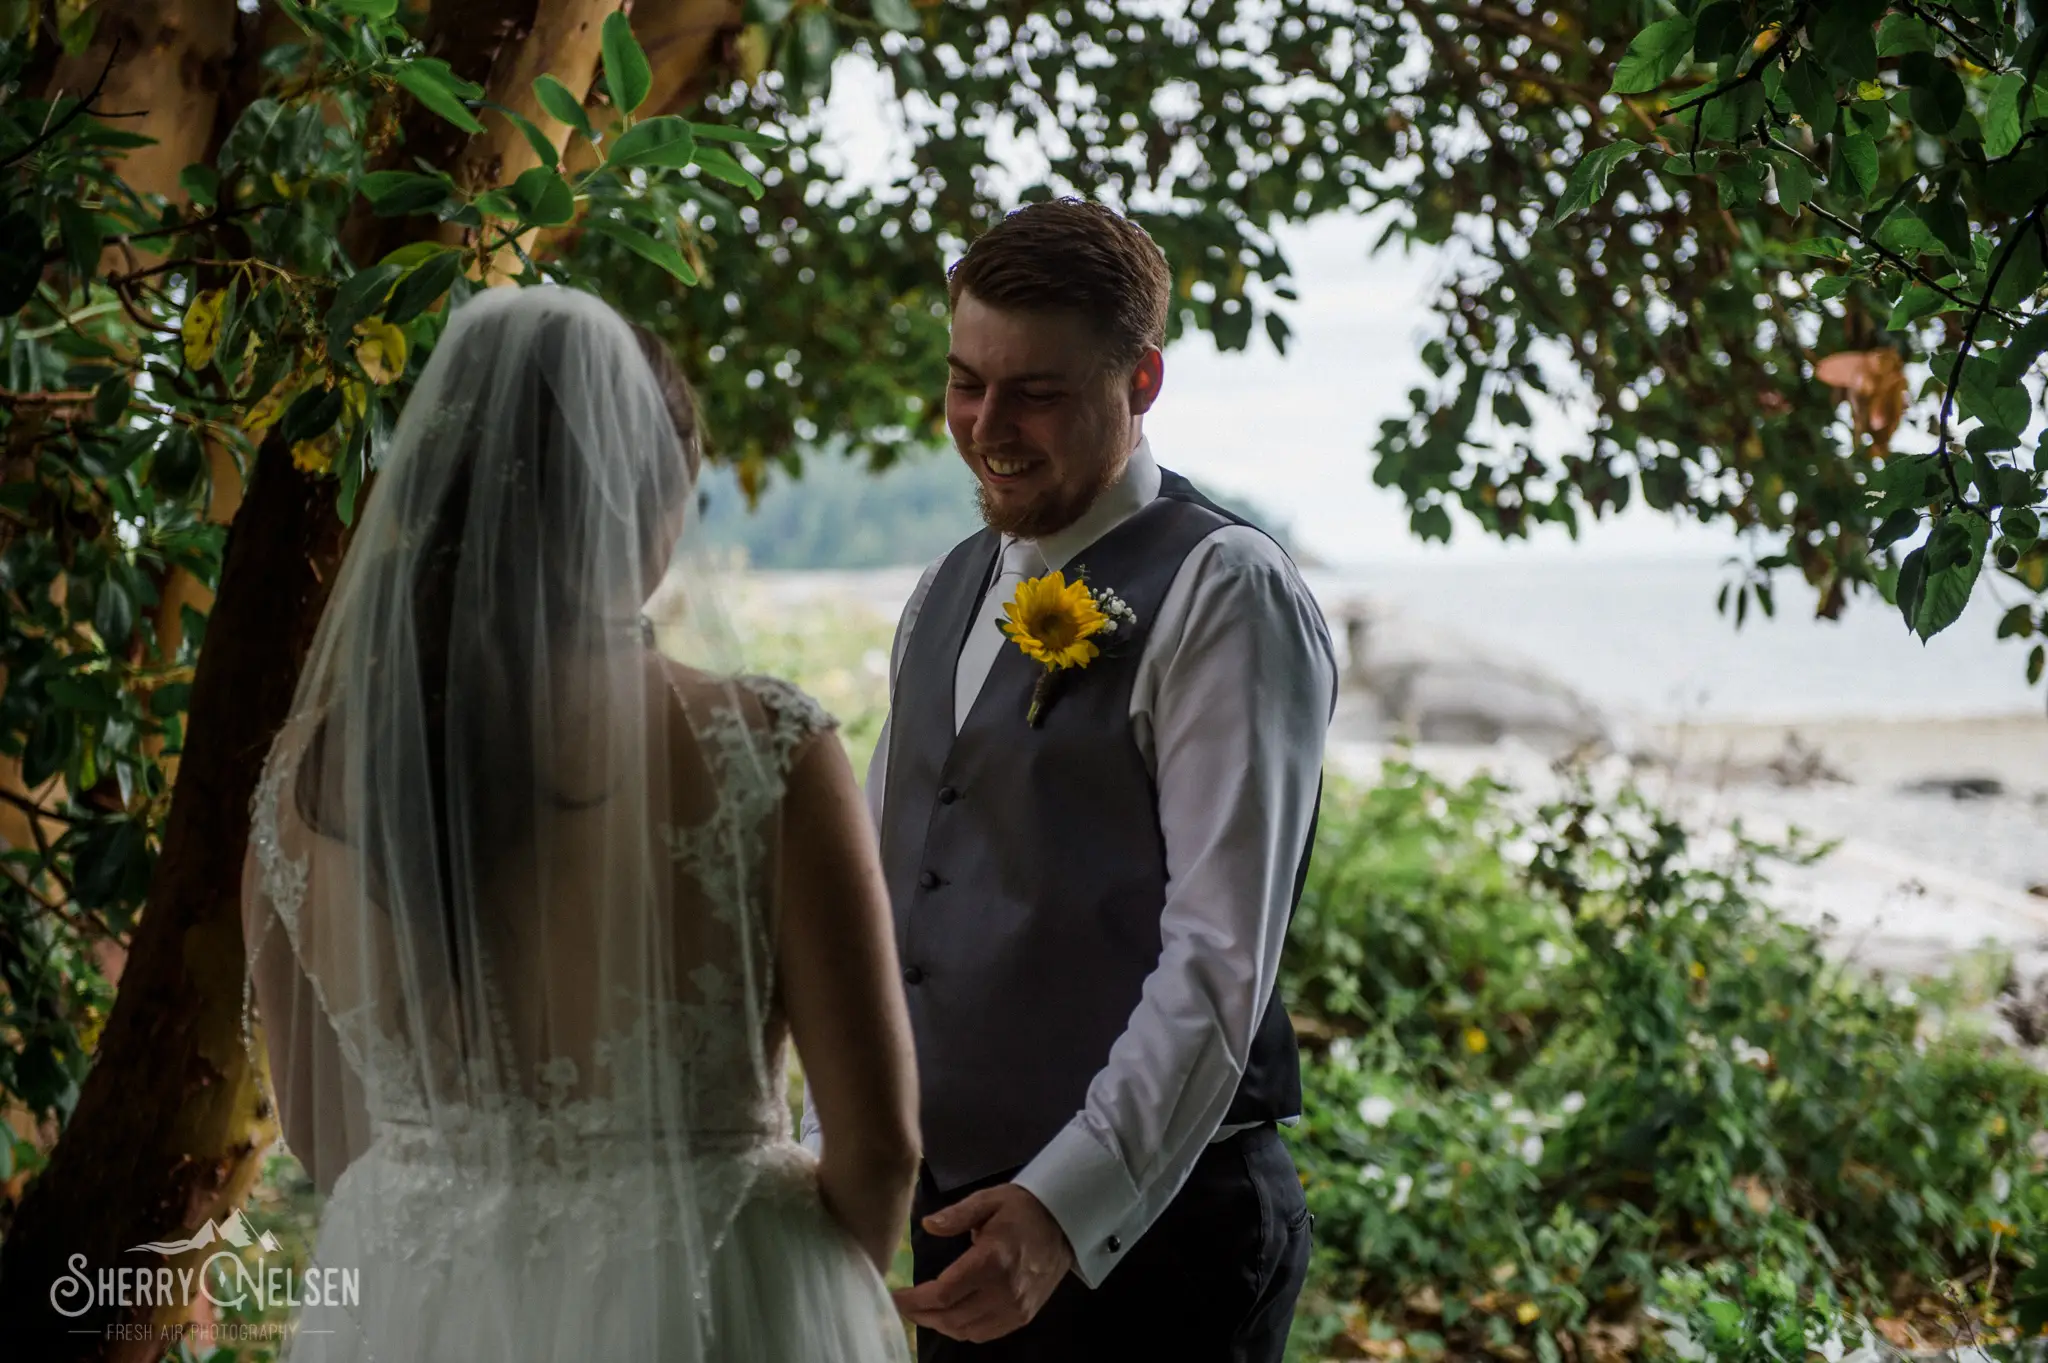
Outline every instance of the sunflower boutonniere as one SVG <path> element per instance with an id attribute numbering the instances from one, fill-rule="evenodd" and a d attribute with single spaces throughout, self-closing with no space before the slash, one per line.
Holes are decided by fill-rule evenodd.
<path id="1" fill-rule="evenodd" d="M 1044 668 L 1035 685 L 1026 718 L 1030 727 L 1040 726 L 1061 677 L 1069 670 L 1086 668 L 1103 653 L 1104 645 L 1136 629 L 1136 613 L 1111 589 L 1089 587 L 1085 568 L 1078 568 L 1072 582 L 1059 570 L 1022 582 L 1004 608 L 1007 619 L 998 622 L 1002 631 L 1024 654 Z"/>

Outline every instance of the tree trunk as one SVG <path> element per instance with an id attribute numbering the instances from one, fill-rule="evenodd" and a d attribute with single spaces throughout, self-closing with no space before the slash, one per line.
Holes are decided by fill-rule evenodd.
<path id="1" fill-rule="evenodd" d="M 270 743 L 284 719 L 343 547 L 330 482 L 304 476 L 272 441 L 237 511 L 190 704 L 187 743 L 148 903 L 136 930 L 116 1004 L 74 1114 L 47 1167 L 31 1186 L 0 1253 L 0 1311 L 10 1354 L 48 1363 L 93 1359 L 140 1363 L 162 1353 L 162 1336 L 131 1341 L 107 1338 L 109 1325 L 170 1324 L 179 1314 L 131 1306 L 68 1320 L 52 1308 L 52 1287 L 81 1255 L 89 1277 L 103 1269 L 157 1267 L 161 1259 L 126 1253 L 136 1243 L 186 1236 L 243 1204 L 261 1165 L 257 1157 L 275 1133 L 242 1037 L 243 957 L 238 900 L 249 805 Z M 525 109 L 533 75 L 551 70 L 580 94 L 596 66 L 596 31 L 612 0 L 552 0 L 539 20 L 536 0 L 435 0 L 425 34 L 429 49 L 499 102 Z M 532 152 L 501 117 L 475 143 L 416 108 L 406 120 L 404 153 L 467 175 L 531 162 Z M 427 221 L 376 219 L 364 214 L 350 223 L 343 240 L 354 261 L 366 263 L 404 241 L 391 230 L 427 231 Z M 152 87 L 181 98 L 183 83 L 137 76 L 124 100 Z M 185 12 L 181 4 L 138 5 L 147 13 Z M 199 121 L 203 129 L 226 125 L 226 110 Z"/>
<path id="2" fill-rule="evenodd" d="M 7 1322 L 10 1351 L 42 1363 L 78 1359 L 147 1360 L 162 1353 L 163 1340 L 111 1341 L 106 1327 L 156 1322 L 150 1307 L 114 1308 L 67 1320 L 52 1309 L 51 1288 L 81 1254 L 87 1271 L 160 1262 L 126 1253 L 132 1245 L 189 1232 L 244 1202 L 260 1165 L 255 1157 L 275 1135 L 242 1035 L 243 956 L 239 914 L 239 884 L 249 805 L 270 738 L 284 719 L 342 543 L 329 484 L 306 477 L 278 449 L 267 451 L 230 536 L 220 591 L 191 696 L 190 735 L 147 907 L 137 927 L 119 995 L 79 1102 L 49 1165 L 30 1187 L 0 1256 L 0 1319 Z"/>

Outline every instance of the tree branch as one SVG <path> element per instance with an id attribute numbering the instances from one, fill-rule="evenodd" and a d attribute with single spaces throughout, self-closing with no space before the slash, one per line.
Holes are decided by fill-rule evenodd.
<path id="1" fill-rule="evenodd" d="M 1981 297 L 1969 316 L 1946 386 L 1938 418 L 1936 453 L 1956 504 L 1965 509 L 1988 515 L 1988 507 L 1968 501 L 1963 492 L 1950 451 L 1952 440 L 1949 425 L 1961 373 L 1972 351 L 1975 335 L 1985 316 L 1991 309 L 1991 301 L 1999 281 L 2021 243 L 2040 221 L 2044 209 L 2048 209 L 2048 196 L 2036 201 L 2025 218 L 2007 240 L 1989 274 Z"/>
<path id="2" fill-rule="evenodd" d="M 1863 234 L 1856 225 L 1816 204 L 1810 202 L 1803 206 L 1817 217 L 1832 224 L 1861 241 L 1864 246 L 1929 288 L 1965 308 L 1973 308 L 1988 300 L 1988 291 L 1984 299 L 1972 299 L 1941 284 L 1932 276 L 1900 255 Z M 2014 320 L 2001 310 L 1992 309 L 1990 315 L 2011 324 Z"/>
<path id="3" fill-rule="evenodd" d="M 93 86 L 86 96 L 52 124 L 22 147 L 0 159 L 0 171 L 8 168 L 26 159 L 53 140 L 71 124 L 90 111 L 97 117 L 135 117 L 139 114 L 108 114 L 92 110 L 92 105 L 103 89 L 120 49 L 118 37 L 111 46 L 107 60 Z"/>
<path id="4" fill-rule="evenodd" d="M 75 824 L 76 820 L 70 816 L 44 808 L 38 802 L 0 786 L 0 799 L 15 806 L 34 817 L 50 819 L 64 824 Z"/>
<path id="5" fill-rule="evenodd" d="M 1803 3 L 1797 7 L 1780 30 L 1772 45 L 1741 75 L 1729 81 L 1711 88 L 1667 110 L 1667 114 L 1676 114 L 1695 107 L 1703 107 L 1717 98 L 1731 93 L 1750 83 L 1760 80 L 1764 70 L 1773 65 L 1789 46 L 1804 20 L 1807 5 Z"/>
<path id="6" fill-rule="evenodd" d="M 1903 0 L 1903 8 L 1944 34 L 1978 66 L 1994 73 L 2004 70 L 1995 59 L 1986 55 L 1978 48 L 1965 39 L 1952 27 L 1911 0 Z"/>

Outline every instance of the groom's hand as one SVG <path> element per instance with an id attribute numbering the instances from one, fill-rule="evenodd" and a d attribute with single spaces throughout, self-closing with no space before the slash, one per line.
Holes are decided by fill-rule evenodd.
<path id="1" fill-rule="evenodd" d="M 1007 1335 L 1033 1319 L 1074 1264 L 1074 1254 L 1061 1227 L 1036 1196 L 1013 1182 L 980 1191 L 923 1219 L 925 1231 L 941 1238 L 973 1233 L 973 1245 L 935 1280 L 893 1294 L 900 1313 L 914 1323 L 963 1342 L 982 1343 Z"/>

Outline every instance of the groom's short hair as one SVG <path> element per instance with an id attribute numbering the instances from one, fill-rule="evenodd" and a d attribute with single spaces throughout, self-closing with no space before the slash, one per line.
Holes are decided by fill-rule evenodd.
<path id="1" fill-rule="evenodd" d="M 1173 279 L 1160 247 L 1140 225 L 1102 205 L 1074 197 L 1029 204 L 1012 212 L 975 241 L 949 272 L 949 295 L 954 307 L 968 291 L 985 304 L 1008 311 L 1080 313 L 1094 325 L 1106 344 L 1109 359 L 1120 367 L 1135 364 L 1148 349 L 1163 347 Z"/>

